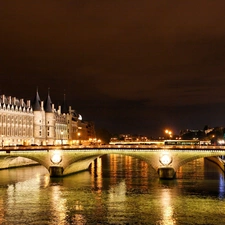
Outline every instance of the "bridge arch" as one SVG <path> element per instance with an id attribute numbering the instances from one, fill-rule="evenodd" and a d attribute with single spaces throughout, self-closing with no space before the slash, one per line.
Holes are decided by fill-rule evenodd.
<path id="1" fill-rule="evenodd" d="M 207 152 L 209 153 L 205 153 L 200 155 L 194 155 L 187 158 L 185 158 L 179 161 L 179 163 L 177 163 L 177 164 L 174 168 L 176 172 L 180 167 L 181 167 L 189 162 L 199 159 L 204 158 L 214 157 L 225 156 L 225 153 L 223 152 Z"/>
<path id="2" fill-rule="evenodd" d="M 0 150 L 0 159 L 10 160 L 10 157 L 18 157 L 18 156 L 30 159 L 37 162 L 42 165 L 50 172 L 50 176 L 62 176 L 88 169 L 91 163 L 97 158 L 103 155 L 108 154 L 113 154 L 130 156 L 141 160 L 145 162 L 157 172 L 158 172 L 160 178 L 174 178 L 174 176 L 179 167 L 190 161 L 200 158 L 215 156 L 220 156 L 225 155 L 225 145 L 223 149 L 219 148 L 215 149 L 214 146 L 205 148 L 185 146 L 186 147 L 170 147 L 166 146 L 158 147 L 129 148 L 125 147 L 121 148 L 117 147 L 86 148 L 82 147 L 82 148 L 76 147 L 78 148 L 66 147 L 64 148 L 61 146 L 57 148 L 55 146 L 51 147 L 45 147 L 39 147 L 31 149 L 18 147 L 16 148 L 4 148 L 4 150 Z M 166 165 L 161 159 L 161 157 L 166 154 L 172 159 Z M 52 158 L 57 151 L 60 155 L 60 159 L 58 162 L 54 162 Z"/>
<path id="3" fill-rule="evenodd" d="M 67 157 L 68 158 L 69 158 L 65 164 L 64 162 L 64 167 L 63 174 L 65 175 L 81 171 L 86 169 L 89 168 L 89 167 L 94 160 L 105 155 L 118 155 L 127 156 L 131 157 L 135 159 L 138 159 L 148 164 L 149 167 L 153 170 L 156 175 L 157 173 L 157 168 L 153 166 L 148 158 L 149 157 L 143 157 L 142 155 L 134 154 L 127 152 L 112 152 L 108 151 L 106 152 L 105 152 L 97 154 L 92 154 L 84 156 L 84 155 Z"/>
<path id="4" fill-rule="evenodd" d="M 11 161 L 16 158 L 20 157 L 22 158 L 29 159 L 43 166 L 49 171 L 50 160 L 48 151 L 28 151 L 30 150 L 24 151 L 10 151 L 6 150 L 8 151 L 0 151 L 0 169 L 10 168 L 6 166 L 9 165 L 10 161 Z M 5 162 L 5 161 L 8 163 L 7 165 Z"/>

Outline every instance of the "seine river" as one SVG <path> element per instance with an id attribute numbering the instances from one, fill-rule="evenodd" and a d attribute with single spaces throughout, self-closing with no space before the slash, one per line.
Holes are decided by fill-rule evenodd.
<path id="1" fill-rule="evenodd" d="M 224 173 L 220 170 L 218 166 L 207 160 L 202 159 L 191 162 L 180 168 L 177 174 L 177 179 L 173 180 L 159 180 L 154 171 L 144 162 L 134 158 L 115 155 L 108 155 L 98 159 L 91 166 L 90 170 L 62 178 L 50 178 L 46 169 L 41 166 L 26 167 L 0 171 L 0 224 L 10 225 L 19 224 L 39 225 L 43 224 L 60 225 L 64 225 L 75 224 L 79 225 L 90 224 L 96 225 L 119 224 L 126 224 L 183 225 L 199 224 L 210 225 L 216 224 L 220 225 L 225 224 L 225 190 Z"/>

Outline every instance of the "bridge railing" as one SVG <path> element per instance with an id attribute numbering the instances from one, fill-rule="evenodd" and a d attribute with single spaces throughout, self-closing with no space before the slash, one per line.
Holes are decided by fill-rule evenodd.
<path id="1" fill-rule="evenodd" d="M 217 146 L 211 145 L 107 145 L 107 147 L 112 148 L 144 148 L 150 149 L 148 148 L 159 149 L 218 149 L 225 150 L 225 146 L 221 146 L 215 145 Z"/>
<path id="2" fill-rule="evenodd" d="M 70 150 L 83 149 L 137 149 L 135 150 L 142 149 L 146 149 L 161 150 L 165 149 L 170 150 L 170 149 L 177 150 L 225 150 L 225 146 L 221 146 L 207 145 L 208 146 L 202 145 L 96 145 L 91 145 L 87 146 L 83 145 L 64 145 L 60 146 L 56 145 L 57 146 L 8 146 L 0 147 L 0 151 L 13 150 L 52 150 L 56 149 L 67 150 L 72 149 Z"/>

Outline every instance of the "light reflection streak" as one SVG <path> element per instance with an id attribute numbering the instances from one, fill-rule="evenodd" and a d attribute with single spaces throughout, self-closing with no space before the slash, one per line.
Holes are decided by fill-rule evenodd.
<path id="1" fill-rule="evenodd" d="M 141 183 L 143 188 L 147 189 L 148 187 L 148 180 L 144 178 L 147 178 L 148 176 L 148 164 L 146 162 L 142 161 L 141 162 L 141 166 L 140 164 L 141 170 L 141 178 L 142 176 Z"/>
<path id="2" fill-rule="evenodd" d="M 132 158 L 129 156 L 125 156 L 125 166 L 126 170 L 125 171 L 125 175 L 127 182 L 127 187 L 128 189 L 132 187 L 132 170 L 130 169 L 132 166 Z"/>
<path id="3" fill-rule="evenodd" d="M 120 202 L 125 202 L 126 200 L 126 185 L 125 181 L 123 181 L 121 182 L 115 186 L 110 189 L 109 194 L 109 202 L 110 202 L 114 203 L 119 201 Z M 120 204 L 121 208 L 120 209 L 124 208 L 124 204 Z"/>
<path id="4" fill-rule="evenodd" d="M 50 180 L 50 176 L 45 176 L 44 179 L 43 186 L 44 188 L 48 187 Z"/>
<path id="5" fill-rule="evenodd" d="M 102 186 L 103 185 L 102 182 L 103 182 L 102 179 L 102 158 L 98 158 L 96 159 L 95 159 L 93 163 L 91 165 L 91 171 L 92 171 L 91 173 L 92 177 L 91 175 L 92 181 L 92 186 L 94 189 L 97 185 L 97 187 L 99 191 L 100 192 L 101 192 Z"/>
<path id="6" fill-rule="evenodd" d="M 170 189 L 163 189 L 162 192 L 161 196 L 162 212 L 162 222 L 161 220 L 160 225 L 175 225 L 176 223 L 175 219 L 174 218 L 174 212 L 173 207 L 171 201 L 171 196 L 172 194 Z"/>
<path id="7" fill-rule="evenodd" d="M 37 200 L 38 202 L 39 198 L 39 194 L 40 190 L 41 189 L 37 188 L 41 186 L 41 178 L 40 174 L 36 174 L 36 176 L 32 179 L 21 182 L 16 183 L 13 185 L 8 185 L 7 194 L 14 197 L 15 202 L 19 201 L 20 193 L 25 192 L 27 193 L 32 192 L 32 199 L 33 201 Z M 46 185 L 48 185 L 47 183 Z"/>
<path id="8" fill-rule="evenodd" d="M 102 159 L 100 158 L 98 158 L 96 159 L 97 163 L 96 173 L 97 177 L 97 186 L 99 191 L 101 191 L 102 187 Z"/>
<path id="9" fill-rule="evenodd" d="M 3 198 L 1 198 L 0 201 L 0 224 L 5 224 L 6 220 L 5 222 L 4 216 L 5 212 L 3 205 L 4 205 Z"/>
<path id="10" fill-rule="evenodd" d="M 62 222 L 60 221 L 65 221 L 66 217 L 66 199 L 65 199 L 62 197 L 61 188 L 60 186 L 53 186 L 52 189 L 52 207 L 54 210 L 54 218 L 56 218 L 56 220 Z"/>
<path id="11" fill-rule="evenodd" d="M 102 157 L 95 159 L 91 166 L 92 183 L 92 187 L 95 193 L 95 198 L 96 206 L 94 212 L 95 210 L 95 217 L 97 218 L 101 218 L 104 212 L 104 209 L 102 201 L 102 189 L 103 185 L 102 170 Z M 87 223 L 82 223 L 85 224 Z"/>
<path id="12" fill-rule="evenodd" d="M 26 211 L 27 212 L 22 211 L 23 215 L 17 215 L 17 218 L 20 218 L 21 221 L 24 221 L 21 224 L 25 222 L 27 220 L 26 215 L 26 213 L 30 214 L 34 213 L 38 214 L 37 210 L 29 205 L 38 205 L 42 204 L 42 199 L 40 196 L 41 189 L 42 185 L 42 178 L 40 174 L 41 173 L 36 173 L 32 178 L 24 181 L 25 174 L 23 173 L 23 169 L 19 170 L 16 170 L 15 176 L 18 178 L 17 182 L 13 184 L 9 184 L 7 188 L 7 194 L 6 198 L 5 198 L 7 202 L 5 203 L 7 206 L 5 217 L 9 217 L 8 213 L 12 215 L 19 209 L 20 209 L 21 205 L 27 205 L 28 207 Z M 1 210 L 1 203 L 0 205 L 0 209 L 3 214 L 5 210 Z M 0 217 L 0 224 L 4 224 L 1 220 L 1 214 Z M 30 220 L 34 220 L 31 216 Z M 13 220 L 11 217 L 9 219 Z M 42 210 L 41 208 L 40 211 Z"/>
<path id="13" fill-rule="evenodd" d="M 224 178 L 224 174 L 223 176 L 220 172 L 219 181 L 219 198 L 223 199 L 225 196 L 225 187 Z"/>
<path id="14" fill-rule="evenodd" d="M 82 214 L 80 213 L 75 213 L 73 217 L 72 221 L 76 223 L 74 224 L 81 225 L 86 224 L 86 220 Z M 75 210 L 79 212 L 79 211 L 83 211 L 84 210 L 82 204 L 81 205 L 80 201 L 76 201 L 75 204 Z"/>
<path id="15" fill-rule="evenodd" d="M 82 214 L 75 214 L 73 217 L 72 221 L 75 222 L 76 225 L 82 225 L 86 224 L 86 220 L 84 219 Z"/>
<path id="16" fill-rule="evenodd" d="M 114 183 L 116 183 L 117 179 L 117 178 L 118 177 L 113 175 L 116 174 L 118 169 L 117 166 L 118 165 L 116 159 L 119 159 L 119 156 L 112 154 L 110 156 L 109 154 L 110 164 L 110 180 Z"/>

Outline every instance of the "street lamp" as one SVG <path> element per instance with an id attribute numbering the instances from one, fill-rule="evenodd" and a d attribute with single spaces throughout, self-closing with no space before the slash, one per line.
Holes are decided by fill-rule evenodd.
<path id="1" fill-rule="evenodd" d="M 167 166 L 172 162 L 172 158 L 168 153 L 164 153 L 160 158 L 160 160 L 159 160 L 162 165 Z"/>
<path id="2" fill-rule="evenodd" d="M 167 129 L 166 128 L 165 133 L 169 136 L 167 137 L 172 138 L 172 131 L 171 131 Z"/>
<path id="3" fill-rule="evenodd" d="M 101 145 L 101 139 L 98 139 L 98 144 Z"/>
<path id="4" fill-rule="evenodd" d="M 78 135 L 78 142 L 80 146 L 81 142 L 80 144 L 80 139 L 81 133 L 79 131 L 77 135 Z"/>
<path id="5" fill-rule="evenodd" d="M 62 160 L 61 152 L 59 151 L 54 151 L 53 155 L 51 157 L 51 161 L 55 164 L 59 164 Z"/>

